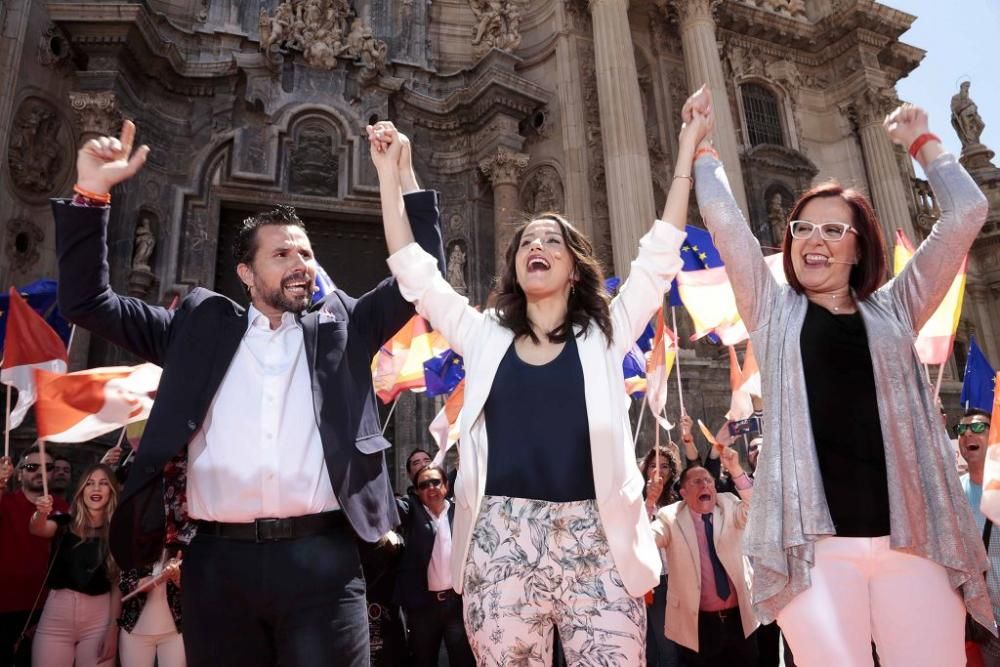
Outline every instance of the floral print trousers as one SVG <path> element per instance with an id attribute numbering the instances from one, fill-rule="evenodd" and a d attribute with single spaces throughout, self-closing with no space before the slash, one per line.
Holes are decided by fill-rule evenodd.
<path id="1" fill-rule="evenodd" d="M 486 495 L 475 527 L 464 574 L 464 620 L 469 639 L 479 667 L 548 667 L 552 665 L 553 630 L 557 628 L 568 667 L 645 666 L 645 607 L 642 599 L 629 596 L 615 567 L 594 500 L 560 503 Z"/>

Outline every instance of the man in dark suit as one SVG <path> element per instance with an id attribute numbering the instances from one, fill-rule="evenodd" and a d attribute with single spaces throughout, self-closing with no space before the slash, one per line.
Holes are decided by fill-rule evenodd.
<path id="1" fill-rule="evenodd" d="M 285 207 L 247 219 L 234 247 L 238 273 L 251 300 L 248 310 L 219 294 L 198 287 L 172 311 L 116 294 L 109 288 L 106 237 L 111 188 L 139 171 L 150 149 L 144 146 L 131 154 L 135 125 L 126 121 L 120 139 L 105 137 L 87 142 L 78 152 L 76 197 L 71 201 L 54 201 L 60 274 L 58 304 L 69 320 L 163 368 L 157 399 L 111 527 L 111 550 L 122 569 L 151 564 L 159 558 L 166 538 L 183 541 L 195 535 L 184 553 L 183 606 L 187 660 L 193 667 L 336 664 L 363 667 L 370 662 L 364 588 L 355 536 L 372 543 L 399 523 L 383 454 L 389 443 L 382 437 L 369 368 L 372 356 L 414 313 L 391 278 L 356 300 L 337 289 L 314 308 L 309 308 L 316 267 L 308 237 L 293 210 Z M 416 240 L 443 263 L 436 193 L 419 191 L 412 173 L 404 174 L 400 202 L 412 224 L 385 225 L 390 254 Z M 376 139 L 379 128 L 369 128 L 376 163 L 385 165 L 402 154 L 399 145 L 390 151 Z"/>
<path id="2" fill-rule="evenodd" d="M 461 597 L 453 590 L 450 571 L 451 551 L 451 532 L 454 519 L 454 505 L 446 499 L 448 484 L 445 472 L 439 465 L 429 464 L 418 471 L 414 478 L 415 492 L 397 500 L 402 520 L 400 529 L 405 547 L 397 569 L 394 601 L 406 610 L 410 647 L 416 667 L 436 667 L 441 641 L 445 643 L 451 667 L 474 667 L 475 661 L 465 632 Z"/>

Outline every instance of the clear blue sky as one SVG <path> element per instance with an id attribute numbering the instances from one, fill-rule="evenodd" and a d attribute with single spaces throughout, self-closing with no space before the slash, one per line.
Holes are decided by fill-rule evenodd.
<path id="1" fill-rule="evenodd" d="M 884 4 L 917 16 L 910 30 L 900 37 L 903 42 L 927 51 L 922 63 L 908 76 L 897 83 L 897 90 L 900 98 L 923 107 L 929 112 L 931 130 L 939 134 L 950 151 L 959 154 L 960 143 L 950 123 L 950 101 L 964 78 L 971 81 L 970 96 L 975 102 L 986 125 L 981 141 L 1000 155 L 1000 40 L 1000 2 L 996 0 L 879 0 Z M 993 160 L 1000 167 L 999 157 Z"/>

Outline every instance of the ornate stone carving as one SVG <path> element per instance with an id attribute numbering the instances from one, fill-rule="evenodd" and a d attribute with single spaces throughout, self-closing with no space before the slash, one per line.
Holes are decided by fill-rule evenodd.
<path id="1" fill-rule="evenodd" d="M 112 91 L 88 92 L 74 91 L 69 93 L 70 103 L 74 113 L 74 120 L 78 131 L 83 138 L 94 135 L 103 136 L 117 136 L 122 119 L 116 96 Z"/>
<path id="2" fill-rule="evenodd" d="M 786 206 L 781 192 L 773 192 L 768 203 L 768 221 L 775 246 L 780 246 L 784 237 L 787 224 L 787 215 Z"/>
<path id="3" fill-rule="evenodd" d="M 468 287 L 466 274 L 467 258 L 467 252 L 464 240 L 455 240 L 449 244 L 448 248 L 447 271 L 447 279 L 456 292 L 464 295 L 468 295 Z"/>
<path id="4" fill-rule="evenodd" d="M 66 142 L 70 141 L 68 129 L 53 105 L 39 98 L 27 98 L 20 106 L 14 117 L 8 150 L 8 164 L 12 182 L 19 194 L 29 197 L 45 196 L 51 194 L 58 184 L 59 176 L 68 162 L 65 153 Z"/>
<path id="5" fill-rule="evenodd" d="M 531 214 L 536 214 L 544 212 L 564 212 L 564 192 L 560 177 L 555 168 L 549 165 L 543 165 L 530 173 L 521 192 L 521 207 L 524 212 Z"/>
<path id="6" fill-rule="evenodd" d="M 978 112 L 977 104 L 968 95 L 970 81 L 964 81 L 960 87 L 960 92 L 954 95 L 951 100 L 951 122 L 961 142 L 962 147 L 961 156 L 961 163 L 971 170 L 984 169 L 993 167 L 991 160 L 995 153 L 982 144 L 980 140 L 985 124 Z"/>
<path id="7" fill-rule="evenodd" d="M 883 92 L 868 88 L 854 98 L 849 105 L 849 112 L 853 120 L 861 127 L 882 123 L 885 117 L 891 110 L 893 102 L 892 97 Z"/>
<path id="8" fill-rule="evenodd" d="M 528 164 L 530 156 L 520 153 L 515 153 L 501 146 L 492 156 L 482 159 L 479 163 L 480 170 L 488 177 L 493 187 L 505 184 L 517 185 L 521 174 Z"/>
<path id="9" fill-rule="evenodd" d="M 521 42 L 520 25 L 520 2 L 516 0 L 469 0 L 472 9 L 476 17 L 477 22 L 474 28 L 472 44 L 480 55 L 494 48 L 509 52 L 515 51 Z"/>
<path id="10" fill-rule="evenodd" d="M 155 233 L 153 228 L 152 215 L 146 211 L 142 211 L 135 232 L 132 265 L 133 269 L 141 269 L 150 270 L 151 266 L 151 259 L 156 243 Z"/>
<path id="11" fill-rule="evenodd" d="M 806 5 L 804 0 L 743 0 L 745 4 L 752 6 L 781 15 L 798 19 L 806 19 Z"/>
<path id="12" fill-rule="evenodd" d="M 657 0 L 658 4 L 665 9 L 672 9 L 676 14 L 679 20 L 683 24 L 697 20 L 709 20 L 714 22 L 714 15 L 718 7 L 722 4 L 722 0 Z"/>
<path id="13" fill-rule="evenodd" d="M 352 17 L 353 11 L 348 0 L 284 0 L 271 16 L 262 7 L 259 18 L 260 50 L 267 52 L 285 49 L 302 51 L 305 63 L 312 67 L 330 70 L 337 68 L 338 58 L 347 58 L 364 67 L 362 77 L 369 79 L 376 77 L 385 71 L 388 47 L 385 42 L 375 38 L 370 27 L 359 17 Z"/>
<path id="14" fill-rule="evenodd" d="M 337 158 L 338 142 L 326 127 L 317 124 L 304 126 L 299 132 L 295 145 L 291 152 L 289 160 L 290 173 L 289 178 L 289 191 L 299 194 L 326 196 L 336 196 L 338 189 L 339 162 Z"/>
<path id="15" fill-rule="evenodd" d="M 10 262 L 14 272 L 26 272 L 41 258 L 39 248 L 45 237 L 43 231 L 34 223 L 28 220 L 20 219 L 12 219 L 6 223 L 6 239 L 5 243 L 6 255 Z"/>
<path id="16" fill-rule="evenodd" d="M 40 37 L 37 46 L 37 58 L 39 63 L 48 67 L 58 67 L 67 61 L 71 54 L 70 42 L 62 31 L 53 23 Z"/>

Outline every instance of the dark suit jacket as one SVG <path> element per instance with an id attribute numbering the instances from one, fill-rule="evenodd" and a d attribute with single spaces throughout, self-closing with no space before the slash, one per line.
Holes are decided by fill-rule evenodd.
<path id="1" fill-rule="evenodd" d="M 436 534 L 435 524 L 429 512 L 415 495 L 410 494 L 396 500 L 401 518 L 399 529 L 404 541 L 404 550 L 397 567 L 396 582 L 393 598 L 393 602 L 407 609 L 418 609 L 429 605 L 433 600 L 428 588 L 427 570 L 431 560 Z M 450 501 L 448 511 L 449 525 L 454 525 L 455 504 Z"/>
<path id="2" fill-rule="evenodd" d="M 109 209 L 71 206 L 67 200 L 53 200 L 60 276 L 58 294 L 60 311 L 70 321 L 163 368 L 161 382 L 137 455 L 111 524 L 111 550 L 120 567 L 127 569 L 154 563 L 162 551 L 165 534 L 164 466 L 184 448 L 200 427 L 248 326 L 246 310 L 229 298 L 202 288 L 195 288 L 173 311 L 114 293 L 109 286 L 106 234 Z M 414 315 L 413 306 L 404 300 L 391 277 L 356 300 L 338 289 L 301 319 L 312 384 L 315 410 L 331 485 L 353 529 L 362 540 L 375 541 L 399 523 L 383 452 L 391 444 L 382 437 L 370 369 L 372 355 Z M 436 192 L 424 191 L 405 196 L 406 208 L 416 241 L 444 266 Z"/>

